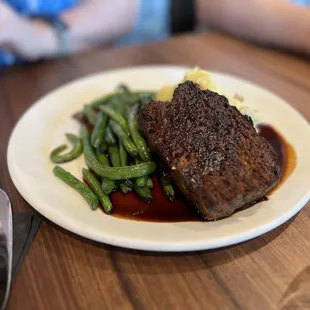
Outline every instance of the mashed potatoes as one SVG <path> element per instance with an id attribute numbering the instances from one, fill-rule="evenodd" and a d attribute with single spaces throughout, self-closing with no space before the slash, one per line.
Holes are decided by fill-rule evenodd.
<path id="1" fill-rule="evenodd" d="M 261 119 L 259 115 L 257 110 L 251 108 L 243 103 L 242 97 L 239 95 L 235 95 L 235 97 L 230 97 L 226 95 L 224 91 L 215 84 L 211 75 L 209 72 L 202 70 L 198 68 L 194 68 L 186 73 L 181 83 L 189 80 L 198 84 L 203 91 L 207 89 L 220 94 L 224 96 L 228 99 L 230 104 L 234 106 L 243 114 L 248 115 L 252 117 L 254 123 L 258 123 Z M 164 86 L 157 94 L 157 100 L 164 101 L 171 101 L 174 91 L 177 85 L 172 85 L 168 86 Z"/>

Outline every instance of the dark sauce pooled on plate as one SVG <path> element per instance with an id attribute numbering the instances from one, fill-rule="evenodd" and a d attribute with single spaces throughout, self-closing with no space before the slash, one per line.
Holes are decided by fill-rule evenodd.
<path id="1" fill-rule="evenodd" d="M 192 207 L 187 206 L 184 198 L 179 193 L 174 201 L 170 201 L 164 194 L 156 177 L 153 178 L 154 187 L 152 191 L 153 199 L 151 203 L 144 203 L 136 193 L 130 193 L 125 196 L 119 191 L 117 191 L 111 195 L 111 198 L 114 208 L 112 215 L 117 217 L 141 221 L 164 222 L 203 221 Z M 273 191 L 275 191 L 284 182 L 294 169 L 296 165 L 296 155 L 294 150 L 280 134 L 269 125 L 262 124 L 258 126 L 258 133 L 268 141 L 272 146 L 278 157 L 282 176 L 280 182 Z M 268 196 L 272 194 L 271 192 Z"/>
<path id="2" fill-rule="evenodd" d="M 257 128 L 259 135 L 265 138 L 271 145 L 273 149 L 278 156 L 279 166 L 280 164 L 281 177 L 279 182 L 275 188 L 267 195 L 269 196 L 278 188 L 279 188 L 294 170 L 296 166 L 297 160 L 295 151 L 291 145 L 270 125 L 260 124 Z"/>
<path id="3" fill-rule="evenodd" d="M 123 195 L 119 190 L 111 195 L 111 200 L 114 207 L 112 214 L 114 216 L 130 219 L 157 222 L 171 222 L 194 221 L 201 221 L 200 217 L 197 214 L 194 209 L 187 206 L 182 198 L 181 194 L 177 194 L 177 198 L 173 201 L 169 200 L 164 193 L 158 180 L 157 177 L 152 177 L 154 187 L 152 190 L 153 200 L 149 203 L 145 203 L 137 194 L 133 192 Z"/>

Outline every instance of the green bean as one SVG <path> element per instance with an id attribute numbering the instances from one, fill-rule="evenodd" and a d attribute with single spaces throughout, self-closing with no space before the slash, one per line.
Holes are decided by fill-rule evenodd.
<path id="1" fill-rule="evenodd" d="M 135 183 L 134 185 L 134 189 L 137 194 L 146 202 L 148 202 L 148 203 L 152 201 L 153 197 L 152 198 L 152 194 L 150 190 L 147 186 L 142 187 L 138 187 Z"/>
<path id="2" fill-rule="evenodd" d="M 115 101 L 115 103 L 113 107 L 117 110 L 117 112 L 123 115 L 128 106 L 131 106 L 136 103 L 139 102 L 139 97 L 133 94 L 129 91 L 125 89 L 124 90 L 119 92 L 119 95 Z"/>
<path id="3" fill-rule="evenodd" d="M 91 142 L 92 146 L 96 148 L 100 146 L 104 139 L 105 132 L 105 128 L 108 120 L 107 116 L 102 112 L 100 112 L 97 118 L 94 128 L 92 132 L 91 138 Z"/>
<path id="4" fill-rule="evenodd" d="M 102 153 L 105 153 L 107 150 L 107 146 L 108 146 L 106 142 L 107 141 L 103 141 L 99 147 L 95 149 Z"/>
<path id="5" fill-rule="evenodd" d="M 112 180 L 104 178 L 102 180 L 101 187 L 104 193 L 107 195 L 111 194 L 113 192 L 117 189 L 117 184 L 115 180 Z"/>
<path id="6" fill-rule="evenodd" d="M 110 166 L 109 160 L 105 153 L 103 153 L 98 149 L 96 149 L 96 155 L 97 159 L 101 165 L 102 164 L 104 166 Z"/>
<path id="7" fill-rule="evenodd" d="M 136 179 L 136 184 L 138 187 L 142 187 L 147 186 L 147 180 L 148 180 L 147 176 L 142 177 Z"/>
<path id="8" fill-rule="evenodd" d="M 135 182 L 138 187 L 142 187 L 146 186 L 148 178 L 148 176 L 143 176 L 138 178 L 137 179 L 136 177 Z M 137 164 L 141 163 L 141 162 L 137 157 L 135 160 L 136 165 Z"/>
<path id="9" fill-rule="evenodd" d="M 118 146 L 114 145 L 115 146 L 109 146 L 108 148 L 108 152 L 110 160 L 111 163 L 113 167 L 122 167 L 120 157 L 119 150 Z"/>
<path id="10" fill-rule="evenodd" d="M 89 105 L 93 106 L 92 107 L 97 109 L 98 108 L 103 105 L 109 104 L 115 99 L 119 99 L 118 97 L 123 94 L 125 89 L 121 87 L 121 90 L 117 89 L 117 92 L 115 92 L 99 97 L 92 101 Z M 128 96 L 133 94 L 136 96 L 137 96 L 143 93 L 139 92 L 133 93 L 129 92 L 125 95 Z"/>
<path id="11" fill-rule="evenodd" d="M 136 102 L 140 102 L 141 104 L 145 104 L 150 102 L 151 100 L 155 98 L 156 94 L 155 92 L 151 91 L 134 91 L 130 94 L 135 98 Z"/>
<path id="12" fill-rule="evenodd" d="M 119 140 L 119 154 L 122 168 L 123 167 L 124 167 L 128 165 L 128 154 L 122 143 Z"/>
<path id="13" fill-rule="evenodd" d="M 114 94 L 116 95 L 112 97 L 108 105 L 109 108 L 113 109 L 116 113 L 123 114 L 124 108 L 124 104 L 122 96 L 119 94 Z"/>
<path id="14" fill-rule="evenodd" d="M 133 92 L 139 95 L 145 95 L 149 96 L 153 98 L 156 96 L 156 92 L 152 91 L 135 91 L 137 92 Z"/>
<path id="15" fill-rule="evenodd" d="M 153 187 L 153 182 L 151 178 L 149 177 L 147 180 L 147 185 L 146 183 L 147 187 L 149 187 L 151 190 Z"/>
<path id="16" fill-rule="evenodd" d="M 89 105 L 93 107 L 93 108 L 97 108 L 102 105 L 106 104 L 110 101 L 113 96 L 115 96 L 115 93 L 110 93 L 112 94 L 105 95 L 98 98 L 97 98 L 90 103 Z"/>
<path id="17" fill-rule="evenodd" d="M 97 118 L 96 114 L 93 108 L 89 105 L 85 105 L 84 108 L 84 115 L 85 115 L 88 122 L 93 126 L 95 126 Z"/>
<path id="18" fill-rule="evenodd" d="M 114 134 L 109 126 L 108 125 L 105 129 L 105 140 L 108 145 L 115 145 L 117 143 L 116 138 Z"/>
<path id="19" fill-rule="evenodd" d="M 153 162 L 147 162 L 140 164 L 132 166 L 122 167 L 106 167 L 99 163 L 97 159 L 94 151 L 90 143 L 89 133 L 87 128 L 84 124 L 82 126 L 81 132 L 84 149 L 84 155 L 87 162 L 90 167 L 97 175 L 107 179 L 116 180 L 135 178 L 146 175 L 148 175 L 154 172 L 156 168 L 156 164 Z"/>
<path id="20" fill-rule="evenodd" d="M 83 112 L 84 111 L 79 111 L 81 112 L 76 113 L 73 117 L 80 122 L 83 122 L 85 120 L 85 116 Z"/>
<path id="21" fill-rule="evenodd" d="M 120 93 L 125 93 L 126 95 L 130 95 L 131 93 L 127 85 L 123 84 L 119 84 L 117 87 L 117 91 Z"/>
<path id="22" fill-rule="evenodd" d="M 148 176 L 142 176 L 144 177 L 140 177 L 135 180 L 135 182 L 138 187 L 142 187 L 146 186 L 148 178 Z"/>
<path id="23" fill-rule="evenodd" d="M 125 85 L 125 88 L 122 88 L 120 92 L 119 91 L 115 93 L 116 92 L 114 92 L 97 98 L 88 104 L 94 108 L 98 108 L 102 105 L 108 104 L 113 98 L 118 96 L 123 93 L 125 89 L 129 90 L 128 89 Z M 142 102 L 146 102 L 148 99 L 147 103 L 156 96 L 154 92 L 143 92 L 139 91 L 131 92 L 129 91 L 126 95 L 126 96 L 131 97 L 137 101 L 142 100 Z"/>
<path id="24" fill-rule="evenodd" d="M 162 185 L 163 189 L 163 190 L 165 194 L 170 200 L 174 200 L 175 198 L 175 193 L 171 180 L 166 172 L 162 172 L 160 176 L 160 181 Z"/>
<path id="25" fill-rule="evenodd" d="M 54 162 L 55 162 L 57 156 L 58 158 L 59 154 L 68 148 L 68 146 L 64 144 L 60 145 L 59 147 L 57 147 L 51 151 L 50 156 L 51 161 Z"/>
<path id="26" fill-rule="evenodd" d="M 128 137 L 122 128 L 116 121 L 112 120 L 109 121 L 109 126 L 110 126 L 112 130 L 116 135 L 123 145 L 124 147 L 130 155 L 135 156 L 139 155 L 136 147 L 132 141 L 129 136 Z"/>
<path id="27" fill-rule="evenodd" d="M 128 166 L 128 154 L 126 150 L 120 141 L 119 142 L 119 150 L 121 165 L 123 167 Z M 128 194 L 127 193 L 132 191 L 133 187 L 132 181 L 130 180 L 124 180 L 120 185 L 121 192 L 124 194 Z"/>
<path id="28" fill-rule="evenodd" d="M 101 203 L 103 208 L 107 214 L 111 214 L 110 213 L 112 209 L 112 204 L 108 195 L 107 195 L 103 192 L 100 184 L 95 175 L 87 169 L 83 168 L 82 171 L 83 176 L 86 181 L 90 187 L 96 195 Z"/>
<path id="29" fill-rule="evenodd" d="M 104 193 L 108 195 L 111 193 L 116 190 L 117 186 L 116 181 L 107 179 L 103 179 L 102 182 L 101 186 Z M 98 162 L 104 166 L 110 167 L 110 163 L 108 158 L 105 153 L 100 152 L 100 150 L 98 149 L 96 149 L 96 155 Z"/>
<path id="30" fill-rule="evenodd" d="M 130 180 L 124 180 L 120 185 L 121 192 L 124 194 L 128 194 L 127 193 L 132 191 L 133 187 L 132 181 Z"/>
<path id="31" fill-rule="evenodd" d="M 72 188 L 78 192 L 86 201 L 88 203 L 92 210 L 96 210 L 98 207 L 99 202 L 97 196 L 93 193 L 89 187 L 75 177 L 69 172 L 68 172 L 59 166 L 55 166 L 53 170 L 54 173 L 56 177 L 57 177 L 67 184 Z"/>
<path id="32" fill-rule="evenodd" d="M 118 115 L 122 116 L 124 112 L 125 108 L 125 107 L 127 104 L 127 100 L 125 100 L 125 95 L 120 93 L 115 93 L 113 97 L 112 97 L 107 105 L 105 105 L 106 108 L 110 110 L 117 114 Z"/>
<path id="33" fill-rule="evenodd" d="M 150 161 L 151 157 L 147 144 L 145 140 L 140 134 L 138 130 L 137 117 L 138 109 L 138 105 L 135 105 L 129 109 L 128 114 L 128 124 L 131 136 L 138 150 L 139 155 L 143 161 Z"/>
<path id="34" fill-rule="evenodd" d="M 153 92 L 142 92 L 144 93 L 140 93 L 139 96 L 140 102 L 143 106 L 149 104 L 151 100 L 155 99 L 155 95 L 157 95 Z"/>
<path id="35" fill-rule="evenodd" d="M 110 157 L 110 161 L 111 161 L 113 167 L 119 167 L 123 166 L 121 162 L 120 154 L 119 149 L 117 146 L 109 146 L 108 148 L 108 152 Z M 132 191 L 132 182 L 129 180 L 125 180 L 120 183 L 120 188 L 123 194 L 127 194 L 130 191 Z M 124 166 L 126 166 L 125 164 Z"/>
<path id="36" fill-rule="evenodd" d="M 124 109 L 124 107 L 127 103 L 127 100 L 124 99 L 128 97 L 128 95 L 124 93 L 124 94 L 118 92 L 116 93 L 112 93 L 111 95 L 107 96 L 108 98 L 103 102 L 101 102 L 101 104 L 97 105 L 97 108 L 101 108 L 99 107 L 102 105 L 108 106 L 111 109 L 120 114 L 122 114 Z"/>
<path id="37" fill-rule="evenodd" d="M 102 183 L 101 186 L 104 193 L 108 195 L 111 193 L 116 190 L 117 186 L 116 181 L 107 179 L 102 179 Z M 108 157 L 105 155 L 107 154 L 101 153 L 97 148 L 96 151 L 96 155 L 98 162 L 104 166 L 110 167 L 110 163 Z"/>
<path id="38" fill-rule="evenodd" d="M 120 125 L 123 130 L 128 137 L 130 134 L 129 129 L 127 123 L 125 119 L 121 114 L 116 112 L 116 111 L 111 108 L 107 106 L 101 106 L 100 109 L 108 116 Z"/>
<path id="39" fill-rule="evenodd" d="M 66 145 L 62 145 L 53 150 L 50 155 L 50 158 L 53 163 L 62 163 L 70 161 L 77 158 L 82 154 L 83 150 L 83 144 L 81 139 L 75 135 L 71 134 L 66 134 L 66 137 L 68 140 L 72 145 L 72 150 L 69 152 L 64 154 L 60 154 L 68 147 Z"/>

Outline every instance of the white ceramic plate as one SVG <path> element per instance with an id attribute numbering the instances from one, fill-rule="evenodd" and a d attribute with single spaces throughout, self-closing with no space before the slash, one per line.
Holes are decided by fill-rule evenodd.
<path id="1" fill-rule="evenodd" d="M 78 132 L 79 126 L 72 118 L 72 114 L 81 109 L 86 102 L 111 91 L 120 83 L 125 83 L 135 90 L 156 90 L 165 84 L 179 82 L 187 69 L 182 67 L 158 66 L 151 66 L 112 71 L 86 77 L 68 84 L 52 92 L 38 101 L 25 113 L 16 126 L 9 141 L 8 154 L 8 164 L 11 177 L 15 185 L 23 197 L 39 212 L 47 218 L 66 229 L 84 237 L 109 244 L 134 249 L 161 251 L 189 251 L 216 248 L 238 243 L 256 237 L 269 231 L 285 222 L 300 210 L 308 201 L 310 194 L 310 163 L 309 159 L 310 131 L 308 123 L 288 104 L 277 96 L 261 88 L 243 80 L 223 74 L 214 73 L 215 82 L 233 96 L 236 92 L 244 97 L 246 103 L 260 110 L 266 123 L 270 124 L 281 133 L 294 148 L 298 156 L 297 167 L 287 180 L 272 195 L 270 200 L 255 205 L 228 218 L 214 222 L 190 222 L 168 223 L 141 222 L 117 218 L 103 214 L 103 212 L 92 212 L 83 199 L 70 188 L 55 177 L 52 172 L 53 165 L 49 160 L 49 153 L 51 149 L 65 141 L 64 132 Z M 81 177 L 81 169 L 84 165 L 84 158 L 62 165 L 76 176 Z"/>

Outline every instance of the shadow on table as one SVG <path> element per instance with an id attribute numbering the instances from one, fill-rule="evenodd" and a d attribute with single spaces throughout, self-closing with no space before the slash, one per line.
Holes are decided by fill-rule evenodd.
<path id="1" fill-rule="evenodd" d="M 296 309 L 294 310 L 303 309 L 310 309 L 310 293 L 309 295 L 310 287 L 310 266 L 307 266 L 299 273 L 289 285 L 286 290 L 280 301 L 277 309 L 281 310 L 285 310 Z"/>
<path id="2" fill-rule="evenodd" d="M 199 270 L 207 268 L 212 268 L 216 266 L 228 263 L 258 250 L 266 246 L 270 243 L 286 230 L 294 221 L 297 215 L 290 220 L 276 229 L 264 235 L 249 241 L 236 245 L 214 250 L 199 251 L 193 252 L 172 253 L 166 252 L 154 252 L 125 249 L 96 242 L 76 235 L 60 227 L 46 219 L 45 222 L 59 233 L 64 235 L 71 247 L 77 247 L 77 253 L 80 251 L 89 251 L 89 247 L 93 248 L 93 253 L 89 255 L 94 255 L 94 259 L 102 259 L 108 256 L 114 266 L 116 271 L 127 271 L 126 265 L 136 265 L 139 273 L 159 274 L 161 269 L 160 266 L 164 267 L 162 272 L 167 273 L 172 273 Z M 111 266 L 104 266 L 104 264 L 99 268 L 111 268 Z M 73 238 L 73 242 L 69 241 Z M 85 264 L 85 259 L 82 263 Z M 131 272 L 134 271 L 130 268 Z M 50 250 L 53 251 L 52 247 Z"/>

